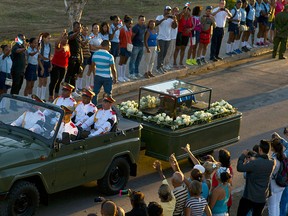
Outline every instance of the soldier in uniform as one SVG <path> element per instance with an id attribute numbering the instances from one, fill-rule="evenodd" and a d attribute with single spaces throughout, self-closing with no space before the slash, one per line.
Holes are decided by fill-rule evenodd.
<path id="1" fill-rule="evenodd" d="M 69 83 L 63 82 L 62 84 L 61 82 L 62 88 L 62 95 L 56 98 L 52 103 L 58 106 L 59 106 L 63 105 L 67 107 L 75 107 L 76 103 L 76 102 L 71 95 L 75 87 Z"/>
<path id="2" fill-rule="evenodd" d="M 70 107 L 62 105 L 61 106 L 61 107 L 64 111 L 64 116 L 62 120 L 62 122 L 59 128 L 59 130 L 57 136 L 58 139 L 61 140 L 63 139 L 63 133 L 65 133 L 69 134 L 69 139 L 71 140 L 75 140 L 77 136 L 78 132 L 78 129 L 75 124 L 71 121 L 71 117 L 74 110 L 74 107 Z M 50 135 L 52 136 L 55 134 L 53 133 Z"/>
<path id="3" fill-rule="evenodd" d="M 76 126 L 80 126 L 90 117 L 94 115 L 94 114 L 97 110 L 96 106 L 91 102 L 92 99 L 95 95 L 95 93 L 89 89 L 83 88 L 82 93 L 82 101 L 76 105 L 76 106 L 75 110 L 72 115 L 72 120 L 75 124 Z"/>
<path id="4" fill-rule="evenodd" d="M 30 104 L 26 103 L 28 110 L 26 111 L 18 118 L 13 122 L 10 124 L 13 126 L 19 126 L 29 130 L 38 134 L 42 133 L 43 131 L 43 125 L 45 122 L 45 117 L 44 115 L 38 108 L 35 104 Z M 39 98 L 39 97 L 35 95 L 31 95 L 32 99 L 38 102 L 44 103 L 44 101 Z"/>
<path id="5" fill-rule="evenodd" d="M 105 96 L 103 99 L 102 108 L 100 109 L 84 123 L 81 126 L 83 130 L 90 131 L 89 137 L 91 137 L 95 136 L 109 132 L 114 125 L 117 121 L 117 119 L 116 112 L 112 110 L 112 104 L 116 101 L 110 96 Z M 91 131 L 91 126 L 95 126 L 94 127 Z"/>
<path id="6" fill-rule="evenodd" d="M 286 46 L 288 34 L 288 5 L 285 5 L 285 7 L 284 11 L 277 14 L 275 18 L 275 25 L 276 33 L 274 39 L 274 46 L 272 56 L 272 58 L 275 58 L 277 53 L 277 50 L 280 43 L 279 54 L 279 59 L 286 59 L 285 55 L 284 57 L 284 53 L 286 50 Z"/>

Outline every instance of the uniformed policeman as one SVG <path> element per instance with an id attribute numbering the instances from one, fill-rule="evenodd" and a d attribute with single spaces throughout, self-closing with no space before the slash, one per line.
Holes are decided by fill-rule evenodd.
<path id="1" fill-rule="evenodd" d="M 87 131 L 91 130 L 90 131 L 89 137 L 95 136 L 109 132 L 114 125 L 117 121 L 117 119 L 116 112 L 112 110 L 112 104 L 116 101 L 110 96 L 105 96 L 103 99 L 102 108 L 100 109 L 84 123 L 82 125 L 82 129 Z M 92 130 L 90 129 L 93 124 L 94 128 Z"/>
<path id="2" fill-rule="evenodd" d="M 61 140 L 63 139 L 63 133 L 65 133 L 69 134 L 69 139 L 71 140 L 75 140 L 78 133 L 78 129 L 75 124 L 71 121 L 71 117 L 74 110 L 74 107 L 67 107 L 62 105 L 61 107 L 64 111 L 64 116 L 60 126 L 59 129 L 57 136 L 58 139 Z M 53 135 L 52 133 L 51 135 Z"/>
<path id="3" fill-rule="evenodd" d="M 43 125 L 45 122 L 45 117 L 44 115 L 38 108 L 35 104 L 27 104 L 29 103 L 25 104 L 27 106 L 28 110 L 23 113 L 20 117 L 10 124 L 13 126 L 20 126 L 24 128 L 39 134 L 43 132 Z M 39 98 L 39 97 L 35 95 L 31 95 L 32 99 L 38 102 L 44 103 L 44 101 Z"/>
<path id="4" fill-rule="evenodd" d="M 72 119 L 76 126 L 81 126 L 85 121 L 89 119 L 89 117 L 93 116 L 94 114 L 97 110 L 96 106 L 91 102 L 92 99 L 95 95 L 96 94 L 92 91 L 88 89 L 84 88 L 83 90 L 82 88 L 82 100 L 81 102 L 77 104 L 75 110 L 72 115 Z"/>

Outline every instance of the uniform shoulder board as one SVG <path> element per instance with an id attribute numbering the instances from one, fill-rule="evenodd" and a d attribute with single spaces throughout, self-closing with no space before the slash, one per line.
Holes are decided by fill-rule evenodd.
<path id="1" fill-rule="evenodd" d="M 70 97 L 70 100 L 74 102 L 76 102 L 76 100 L 74 98 Z"/>
<path id="2" fill-rule="evenodd" d="M 112 110 L 111 111 L 110 110 L 111 114 L 116 115 L 116 112 Z"/>
<path id="3" fill-rule="evenodd" d="M 38 111 L 38 115 L 43 116 L 45 115 L 40 111 Z"/>
<path id="4" fill-rule="evenodd" d="M 88 104 L 93 107 L 97 107 L 92 103 Z"/>
<path id="5" fill-rule="evenodd" d="M 72 122 L 70 122 L 70 127 L 71 125 L 74 129 L 76 127 L 74 123 Z"/>

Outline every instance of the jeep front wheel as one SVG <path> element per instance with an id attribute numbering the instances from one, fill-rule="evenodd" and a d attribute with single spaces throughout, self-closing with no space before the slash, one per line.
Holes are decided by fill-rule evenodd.
<path id="1" fill-rule="evenodd" d="M 0 210 L 5 210 L 3 211 L 7 213 L 7 215 L 28 216 L 34 215 L 39 205 L 39 200 L 40 196 L 37 187 L 33 184 L 29 182 L 23 181 L 19 181 L 21 182 L 16 183 L 11 190 L 7 198 L 5 205 L 5 209 Z"/>
<path id="2" fill-rule="evenodd" d="M 110 166 L 105 175 L 102 179 L 98 180 L 98 185 L 102 193 L 109 195 L 111 195 L 119 193 L 119 191 L 125 187 L 128 181 L 130 173 L 130 167 L 128 161 L 124 158 L 118 158 L 114 159 Z"/>

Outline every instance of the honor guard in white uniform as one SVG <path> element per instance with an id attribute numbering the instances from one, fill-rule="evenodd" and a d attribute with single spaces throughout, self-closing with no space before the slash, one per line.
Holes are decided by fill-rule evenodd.
<path id="1" fill-rule="evenodd" d="M 114 125 L 117 121 L 117 119 L 116 112 L 111 109 L 112 105 L 115 101 L 112 97 L 108 96 L 103 98 L 102 109 L 98 109 L 98 111 L 92 116 L 82 124 L 82 129 L 87 131 L 91 130 L 90 131 L 89 137 L 95 136 L 109 132 Z M 92 130 L 90 129 L 93 124 L 94 128 Z"/>
<path id="2" fill-rule="evenodd" d="M 31 104 L 26 103 L 27 107 L 28 110 L 23 113 L 20 117 L 10 124 L 13 126 L 20 126 L 24 128 L 39 134 L 42 132 L 43 132 L 43 125 L 45 122 L 45 117 L 43 113 L 38 109 L 37 105 L 31 103 Z M 38 102 L 44 103 L 38 96 L 34 95 L 32 95 L 32 99 Z"/>
<path id="3" fill-rule="evenodd" d="M 67 107 L 62 105 L 61 107 L 64 111 L 64 116 L 58 131 L 57 138 L 60 140 L 62 140 L 63 137 L 63 133 L 66 133 L 70 135 L 70 140 L 75 140 L 78 133 L 78 129 L 75 124 L 71 121 L 71 117 L 74 110 L 74 108 L 72 107 Z M 54 135 L 52 134 L 51 134 L 52 136 Z"/>
<path id="4" fill-rule="evenodd" d="M 75 87 L 69 83 L 63 82 L 62 84 L 61 82 L 62 88 L 62 95 L 56 98 L 52 103 L 60 107 L 62 105 L 68 107 L 75 107 L 76 103 L 76 102 L 72 96 L 71 97 L 72 91 L 73 91 Z"/>
<path id="5" fill-rule="evenodd" d="M 72 115 L 72 119 L 76 126 L 80 126 L 81 127 L 84 122 L 89 119 L 89 117 L 93 116 L 94 114 L 97 110 L 96 106 L 91 102 L 92 99 L 95 95 L 96 94 L 92 91 L 88 89 L 83 88 L 82 91 L 82 101 L 76 105 L 76 107 Z"/>

